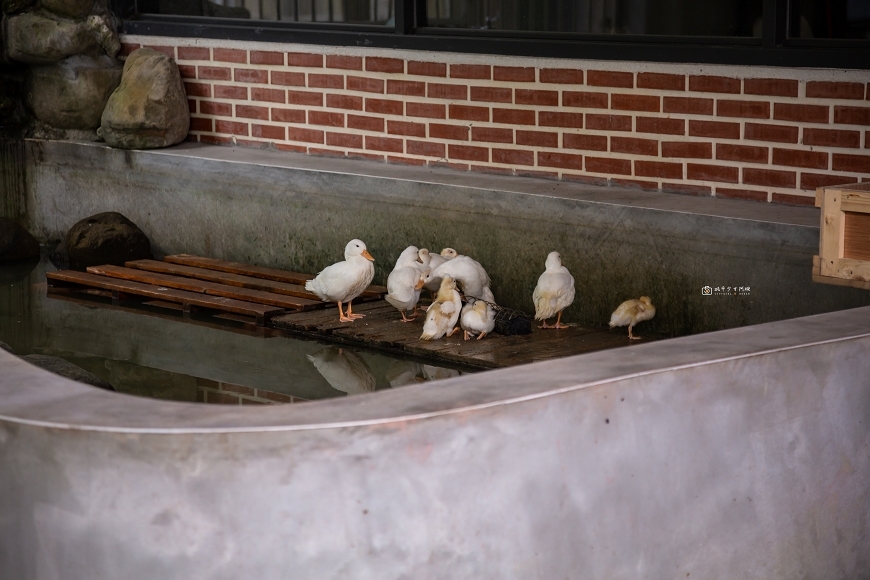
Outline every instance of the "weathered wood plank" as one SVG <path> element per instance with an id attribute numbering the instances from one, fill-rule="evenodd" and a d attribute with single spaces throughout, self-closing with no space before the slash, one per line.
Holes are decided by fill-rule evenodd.
<path id="1" fill-rule="evenodd" d="M 273 316 L 285 313 L 285 309 L 227 298 L 214 296 L 209 296 L 193 292 L 130 281 L 120 280 L 88 273 L 68 271 L 62 271 L 45 273 L 49 283 L 63 283 L 98 288 L 115 292 L 180 303 L 185 306 L 192 306 L 246 315 L 256 317 L 260 325 Z"/>
<path id="2" fill-rule="evenodd" d="M 291 284 L 212 270 L 153 260 L 137 260 L 128 262 L 124 266 L 134 269 L 192 278 L 232 286 L 303 298 L 322 303 L 315 295 L 304 289 L 303 285 Z"/>
<path id="3" fill-rule="evenodd" d="M 849 259 L 870 261 L 870 213 L 859 213 L 851 211 L 846 211 L 843 224 L 844 248 L 843 257 Z"/>
<path id="4" fill-rule="evenodd" d="M 220 271 L 292 284 L 304 285 L 307 280 L 314 279 L 314 275 L 227 261 L 184 254 L 165 256 L 164 261 L 172 263 Z M 387 292 L 386 287 L 371 285 L 363 294 L 364 296 L 381 298 Z"/>
<path id="5" fill-rule="evenodd" d="M 86 268 L 89 273 L 120 279 L 127 280 L 193 292 L 279 307 L 293 310 L 318 309 L 324 307 L 322 301 L 276 294 L 259 290 L 229 286 L 222 284 L 190 278 L 109 265 Z"/>

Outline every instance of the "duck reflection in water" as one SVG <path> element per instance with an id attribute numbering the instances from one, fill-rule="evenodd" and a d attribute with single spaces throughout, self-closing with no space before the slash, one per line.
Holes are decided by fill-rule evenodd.
<path id="1" fill-rule="evenodd" d="M 356 353 L 348 349 L 329 346 L 310 354 L 307 358 L 324 378 L 332 387 L 349 395 L 371 392 L 376 389 L 376 380 L 368 364 Z"/>
<path id="2" fill-rule="evenodd" d="M 385 373 L 385 378 L 393 388 L 424 382 L 426 380 L 423 376 L 422 366 L 418 363 L 401 360 L 394 360 Z"/>

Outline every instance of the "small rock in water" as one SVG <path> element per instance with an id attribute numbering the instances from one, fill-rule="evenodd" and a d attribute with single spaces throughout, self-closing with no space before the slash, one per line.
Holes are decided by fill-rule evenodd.
<path id="1" fill-rule="evenodd" d="M 12 354 L 14 354 L 14 352 L 11 347 L 7 344 L 3 342 L 0 342 L 0 349 L 4 350 Z"/>
<path id="2" fill-rule="evenodd" d="M 27 230 L 12 220 L 5 218 L 0 218 L 0 262 L 19 260 L 36 259 L 39 255 L 40 251 L 38 242 Z"/>
<path id="3" fill-rule="evenodd" d="M 120 213 L 114 212 L 105 212 L 84 219 L 75 224 L 68 232 L 65 241 L 66 250 L 69 257 L 70 267 L 82 270 L 90 266 L 105 265 L 109 264 L 121 266 L 127 261 L 152 258 L 149 240 L 140 228 Z"/>
<path id="4" fill-rule="evenodd" d="M 80 367 L 61 358 L 48 355 L 31 354 L 21 357 L 21 358 L 33 365 L 58 375 L 75 381 L 111 391 L 115 391 L 114 387 L 109 383 L 90 373 Z"/>

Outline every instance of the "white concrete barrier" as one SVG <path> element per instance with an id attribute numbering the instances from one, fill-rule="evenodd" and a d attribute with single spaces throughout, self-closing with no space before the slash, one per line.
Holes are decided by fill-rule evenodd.
<path id="1" fill-rule="evenodd" d="M 376 579 L 638 578 L 857 579 L 870 577 L 870 307 L 652 343 L 337 400 L 264 408 L 210 406 L 143 399 L 94 389 L 48 374 L 0 350 L 0 577 L 12 579 Z"/>

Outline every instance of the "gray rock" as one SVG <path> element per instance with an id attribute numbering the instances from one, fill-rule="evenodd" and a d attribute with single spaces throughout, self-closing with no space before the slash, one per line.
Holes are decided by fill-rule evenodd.
<path id="1" fill-rule="evenodd" d="M 94 129 L 99 127 L 101 115 L 110 96 L 120 82 L 122 69 L 115 60 L 107 56 L 94 58 L 81 55 L 71 57 L 52 65 L 31 67 L 27 97 L 27 105 L 37 119 L 53 127 L 63 129 Z"/>
<path id="2" fill-rule="evenodd" d="M 14 352 L 11 347 L 7 344 L 1 341 L 0 342 L 0 349 L 4 350 L 12 354 L 14 354 Z"/>
<path id="3" fill-rule="evenodd" d="M 163 53 L 147 48 L 141 48 L 130 54 L 125 63 L 120 85 L 110 97 L 102 114 L 101 125 L 98 134 L 112 147 L 128 149 L 146 149 L 164 147 L 181 142 L 188 134 L 190 119 L 188 103 L 176 62 Z"/>
<path id="4" fill-rule="evenodd" d="M 115 58 L 120 51 L 121 46 L 119 38 L 115 29 L 109 26 L 109 21 L 104 17 L 97 15 L 90 15 L 87 20 L 87 25 L 93 35 L 98 41 L 108 56 Z"/>
<path id="5" fill-rule="evenodd" d="M 13 60 L 30 64 L 47 64 L 56 62 L 68 57 L 85 53 L 93 53 L 101 48 L 100 42 L 92 27 L 83 22 L 59 21 L 37 13 L 28 13 L 8 18 L 6 25 L 6 47 L 8 57 Z"/>
<path id="6" fill-rule="evenodd" d="M 95 0 L 41 0 L 41 7 L 57 15 L 74 19 L 83 18 L 91 12 L 95 4 Z"/>
<path id="7" fill-rule="evenodd" d="M 39 257 L 40 251 L 38 241 L 24 228 L 12 220 L 5 218 L 0 218 L 0 262 L 19 260 L 35 259 Z"/>
<path id="8" fill-rule="evenodd" d="M 109 383 L 92 374 L 72 363 L 58 357 L 47 355 L 31 354 L 21 357 L 21 358 L 29 363 L 48 371 L 66 378 L 107 390 L 114 391 L 114 387 Z"/>
<path id="9" fill-rule="evenodd" d="M 71 268 L 84 269 L 90 266 L 111 264 L 122 265 L 127 261 L 152 258 L 149 240 L 142 230 L 120 213 L 114 212 L 105 212 L 81 220 L 70 229 L 66 236 L 65 243 Z"/>

